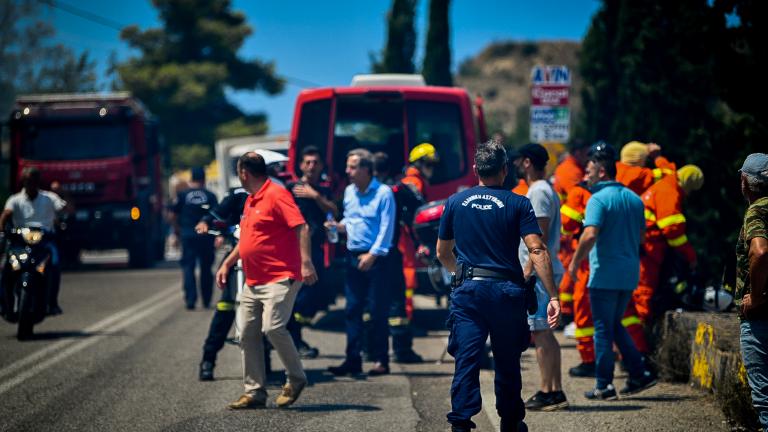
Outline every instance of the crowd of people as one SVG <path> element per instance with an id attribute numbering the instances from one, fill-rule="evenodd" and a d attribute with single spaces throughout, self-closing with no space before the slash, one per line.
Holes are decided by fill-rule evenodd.
<path id="1" fill-rule="evenodd" d="M 696 253 L 687 238 L 684 199 L 703 186 L 704 173 L 693 164 L 679 168 L 662 155 L 660 145 L 630 142 L 617 151 L 605 142 L 590 145 L 576 140 L 549 179 L 545 172 L 550 156 L 542 145 L 528 144 L 510 154 L 495 140 L 479 146 L 475 158 L 479 185 L 452 196 L 445 204 L 436 255 L 456 280 L 451 295 L 448 350 L 457 362 L 451 393 L 452 409 L 447 418 L 455 431 L 475 427 L 470 418 L 479 411 L 479 366 L 489 334 L 496 367 L 497 408 L 506 430 L 525 430 L 524 410 L 554 410 L 569 407 L 562 385 L 560 347 L 553 332 L 564 315 L 567 332 L 576 337 L 581 363 L 567 369 L 572 377 L 594 377 L 595 387 L 584 395 L 589 399 L 610 400 L 647 389 L 657 383 L 654 372 L 646 360 L 651 346 L 645 332 L 670 304 L 661 279 L 665 260 L 675 256 L 693 272 L 697 267 Z M 346 237 L 344 293 L 347 343 L 344 362 L 328 369 L 335 376 L 362 374 L 363 355 L 373 363 L 368 376 L 389 374 L 389 335 L 396 361 L 406 363 L 423 361 L 413 348 L 412 321 L 416 245 L 410 224 L 438 160 L 435 146 L 425 143 L 413 148 L 405 171 L 390 166 L 388 155 L 355 148 L 347 155 L 345 172 L 349 180 L 339 207 L 321 178 L 324 167 L 320 151 L 308 146 L 300 156 L 301 179 L 285 186 L 271 181 L 259 155 L 251 152 L 241 158 L 237 169 L 244 186 L 219 206 L 194 187 L 200 173 L 193 170 L 193 188 L 179 195 L 179 201 L 194 197 L 198 211 L 180 231 L 184 248 L 196 247 L 184 239 L 184 229 L 204 234 L 212 222 L 211 215 L 224 220 L 240 214 L 241 239 L 219 269 L 216 280 L 220 286 L 228 285 L 228 269 L 240 259 L 245 276 L 238 325 L 245 375 L 245 393 L 229 407 L 235 409 L 265 405 L 264 372 L 269 369 L 269 347 L 274 347 L 286 368 L 287 379 L 277 406 L 291 405 L 307 384 L 299 358 L 315 358 L 319 352 L 302 338 L 301 329 L 336 296 L 331 287 L 323 287 L 328 229 Z M 740 299 L 745 359 L 752 387 L 758 386 L 755 404 L 758 408 L 766 389 L 765 330 L 749 318 L 759 315 L 766 297 L 746 291 L 742 273 L 735 298 Z M 204 349 L 199 378 L 212 380 L 216 355 L 234 322 L 234 294 L 222 295 Z M 751 225 L 741 241 L 740 264 L 764 244 L 758 221 L 766 219 L 758 186 L 747 219 Z M 540 389 L 524 402 L 521 397 L 520 354 L 533 343 L 541 374 Z M 193 258 L 183 259 L 187 307 L 194 304 Z M 619 391 L 613 384 L 615 360 L 620 359 L 630 378 Z M 210 304 L 210 279 L 203 277 L 203 306 Z M 742 170 L 745 192 L 752 186 L 752 168 Z M 506 176 L 519 178 L 511 191 Z M 174 211 L 184 220 L 184 205 Z"/>
<path id="2" fill-rule="evenodd" d="M 589 399 L 612 400 L 650 388 L 657 380 L 645 357 L 651 348 L 645 332 L 669 305 L 669 287 L 660 284 L 664 261 L 677 256 L 691 272 L 697 268 L 697 256 L 687 237 L 684 199 L 703 186 L 704 174 L 696 165 L 677 166 L 661 155 L 661 146 L 630 141 L 618 152 L 608 144 L 574 142 L 550 179 L 545 174 L 550 155 L 540 144 L 528 144 L 510 153 L 496 140 L 478 145 L 474 169 L 480 184 L 452 195 L 445 203 L 436 249 L 438 259 L 453 275 L 448 325 L 450 333 L 447 351 L 456 359 L 448 420 L 456 432 L 473 429 L 472 417 L 480 411 L 479 370 L 489 335 L 494 358 L 497 406 L 504 430 L 525 431 L 525 409 L 550 411 L 569 407 L 562 385 L 560 347 L 553 331 L 565 316 L 571 323 L 582 363 L 569 368 L 570 376 L 595 378 L 595 387 L 584 395 Z M 362 374 L 363 354 L 373 363 L 369 376 L 390 374 L 389 336 L 396 362 L 422 362 L 412 343 L 413 292 L 416 286 L 415 241 L 411 225 L 416 208 L 425 203 L 426 187 L 439 159 L 435 147 L 426 142 L 412 149 L 405 171 L 390 166 L 388 155 L 355 148 L 347 154 L 345 171 L 349 180 L 339 207 L 322 179 L 324 164 L 320 150 L 307 146 L 299 156 L 300 178 L 285 185 L 270 176 L 262 156 L 252 151 L 239 158 L 236 169 L 243 188 L 234 189 L 221 203 L 204 187 L 204 170 L 193 168 L 189 187 L 179 192 L 171 209 L 171 218 L 182 245 L 184 301 L 187 309 L 195 309 L 199 293 L 202 307 L 211 307 L 214 281 L 222 289 L 200 362 L 200 380 L 213 380 L 217 354 L 236 323 L 244 373 L 244 394 L 228 406 L 233 410 L 266 406 L 266 374 L 270 370 L 269 349 L 274 348 L 286 370 L 286 382 L 275 403 L 282 408 L 295 402 L 308 382 L 300 359 L 317 357 L 319 351 L 303 339 L 302 328 L 335 299 L 336 292 L 325 281 L 327 243 L 336 241 L 329 231 L 345 237 L 345 326 L 347 343 L 344 362 L 327 370 L 335 376 Z M 735 291 L 741 327 L 741 349 L 753 400 L 762 425 L 768 425 L 768 234 L 768 154 L 750 154 L 740 171 L 742 193 L 749 204 L 737 245 Z M 32 169 L 24 172 L 24 189 L 7 200 L 0 224 L 37 225 L 53 232 L 56 213 L 68 206 L 59 196 L 40 189 L 40 172 Z M 520 355 L 533 342 L 542 378 L 539 390 L 524 402 L 521 395 Z M 214 249 L 223 241 L 211 235 L 219 227 L 239 226 L 239 235 L 232 236 L 229 252 L 213 276 Z M 619 358 L 630 377 L 620 390 L 613 386 L 615 359 Z M 57 283 L 49 295 L 49 314 L 59 313 Z M 233 277 L 232 267 L 242 272 L 242 283 Z M 511 189 L 508 179 L 514 173 L 519 180 Z M 195 266 L 199 265 L 200 281 L 195 280 Z"/>

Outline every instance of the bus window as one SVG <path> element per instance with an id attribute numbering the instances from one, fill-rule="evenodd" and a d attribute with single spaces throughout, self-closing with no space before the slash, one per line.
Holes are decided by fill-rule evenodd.
<path id="1" fill-rule="evenodd" d="M 435 169 L 431 184 L 438 184 L 457 179 L 466 174 L 467 166 L 466 147 L 459 105 L 451 103 L 424 101 L 408 101 L 406 107 L 408 119 L 409 143 L 411 148 L 421 143 L 427 142 L 433 144 L 438 152 L 439 164 Z"/>
<path id="2" fill-rule="evenodd" d="M 324 161 L 327 148 L 328 136 L 330 120 L 330 113 L 331 99 L 325 99 L 304 103 L 301 109 L 300 120 L 300 124 L 297 138 L 296 159 L 294 168 L 296 173 L 300 173 L 301 153 L 303 149 L 308 146 L 314 146 L 318 148 Z"/>
<path id="3" fill-rule="evenodd" d="M 345 179 L 346 154 L 351 150 L 357 148 L 365 148 L 373 153 L 381 151 L 388 154 L 393 167 L 404 166 L 403 117 L 403 106 L 401 101 L 391 101 L 373 100 L 356 97 L 340 97 L 337 101 L 333 151 L 333 169 L 338 179 Z"/>

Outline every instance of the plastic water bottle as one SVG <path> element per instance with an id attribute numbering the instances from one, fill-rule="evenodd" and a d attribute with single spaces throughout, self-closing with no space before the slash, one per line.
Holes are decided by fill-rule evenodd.
<path id="1" fill-rule="evenodd" d="M 339 239 L 338 233 L 338 229 L 336 225 L 331 225 L 327 230 L 327 237 L 329 242 L 333 244 L 338 243 Z M 328 212 L 326 217 L 327 221 L 331 222 L 335 222 L 334 216 L 333 216 L 332 212 Z"/>

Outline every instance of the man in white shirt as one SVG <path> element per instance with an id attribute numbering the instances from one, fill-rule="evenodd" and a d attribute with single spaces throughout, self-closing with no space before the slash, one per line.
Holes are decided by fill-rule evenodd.
<path id="1" fill-rule="evenodd" d="M 53 192 L 45 191 L 40 189 L 41 178 L 40 171 L 35 168 L 28 168 L 23 171 L 22 178 L 23 190 L 9 197 L 0 216 L 0 229 L 4 229 L 10 217 L 13 227 L 37 227 L 53 233 L 57 214 L 66 208 L 67 202 Z M 48 306 L 48 315 L 59 315 L 62 311 L 58 304 L 58 295 L 60 283 L 60 272 L 58 251 L 54 242 L 50 241 L 47 245 L 51 252 L 51 264 L 49 268 L 50 286 Z"/>
<path id="2" fill-rule="evenodd" d="M 529 187 L 527 197 L 530 201 L 542 234 L 542 239 L 546 244 L 551 256 L 555 286 L 558 286 L 564 273 L 564 269 L 558 257 L 561 225 L 560 214 L 560 203 L 557 193 L 545 178 L 545 169 L 549 156 L 547 150 L 539 144 L 528 144 L 517 150 L 514 161 L 519 177 L 525 179 Z M 546 309 L 550 298 L 539 279 L 535 288 L 538 301 L 538 312 L 528 317 L 529 328 L 534 334 L 537 358 L 541 374 L 541 386 L 539 391 L 525 402 L 527 410 L 551 411 L 568 407 L 568 401 L 562 389 L 561 376 L 561 357 L 560 346 L 548 323 Z M 521 244 L 519 255 L 526 279 L 533 273 L 533 267 L 528 256 L 528 249 Z"/>

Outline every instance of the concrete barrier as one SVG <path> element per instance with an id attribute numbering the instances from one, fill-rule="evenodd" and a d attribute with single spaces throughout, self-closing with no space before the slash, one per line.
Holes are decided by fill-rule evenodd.
<path id="1" fill-rule="evenodd" d="M 705 391 L 713 393 L 718 404 L 727 418 L 735 425 L 750 430 L 758 430 L 759 426 L 756 414 L 752 406 L 750 393 L 739 349 L 739 322 L 735 313 L 675 312 L 670 310 L 653 330 L 654 338 L 657 342 L 657 348 L 652 358 L 658 369 L 660 378 L 667 381 L 686 382 Z"/>

